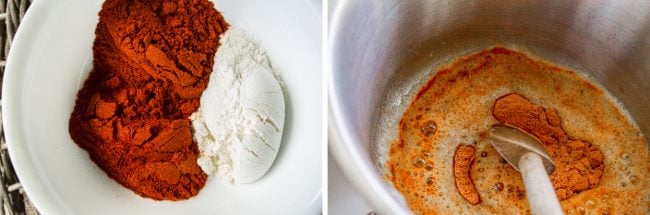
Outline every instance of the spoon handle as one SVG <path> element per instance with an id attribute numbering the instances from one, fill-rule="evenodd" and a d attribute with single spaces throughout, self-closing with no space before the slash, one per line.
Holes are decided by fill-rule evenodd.
<path id="1" fill-rule="evenodd" d="M 527 153 L 520 158 L 518 165 L 519 169 L 522 175 L 523 181 L 525 185 L 527 198 L 533 214 L 538 215 L 559 215 L 563 213 L 560 205 L 547 173 L 542 162 L 542 160 L 536 153 Z"/>

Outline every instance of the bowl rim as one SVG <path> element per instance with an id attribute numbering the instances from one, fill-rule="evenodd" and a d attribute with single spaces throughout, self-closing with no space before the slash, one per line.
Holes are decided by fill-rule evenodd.
<path id="1" fill-rule="evenodd" d="M 18 29 L 12 43 L 12 47 L 7 58 L 7 63 L 3 80 L 2 93 L 2 113 L 5 138 L 9 154 L 17 176 L 23 189 L 28 193 L 32 203 L 42 214 L 63 214 L 70 211 L 56 197 L 54 201 L 50 199 L 57 196 L 48 186 L 38 183 L 39 177 L 42 173 L 36 171 L 36 165 L 31 158 L 32 156 L 27 146 L 23 144 L 27 136 L 21 116 L 25 114 L 22 108 L 23 104 L 23 99 L 19 92 L 25 86 L 22 81 L 25 77 L 24 71 L 29 64 L 24 56 L 30 55 L 34 43 L 31 43 L 43 28 L 40 28 L 47 19 L 41 19 L 41 17 L 49 17 L 53 4 L 53 0 L 39 0 L 33 2 L 23 19 L 21 25 Z"/>

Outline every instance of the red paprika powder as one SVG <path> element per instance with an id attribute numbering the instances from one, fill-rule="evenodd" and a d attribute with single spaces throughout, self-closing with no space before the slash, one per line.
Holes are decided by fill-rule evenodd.
<path id="1" fill-rule="evenodd" d="M 78 94 L 75 106 L 69 122 L 69 133 L 76 144 L 88 152 L 92 160 L 113 179 L 141 196 L 159 200 L 181 200 L 195 196 L 204 185 L 207 177 L 196 163 L 199 152 L 197 145 L 193 142 L 189 115 L 197 110 L 201 93 L 206 87 L 220 36 L 228 27 L 220 13 L 215 10 L 213 4 L 206 0 L 107 0 L 100 11 L 93 48 L 93 69 Z"/>

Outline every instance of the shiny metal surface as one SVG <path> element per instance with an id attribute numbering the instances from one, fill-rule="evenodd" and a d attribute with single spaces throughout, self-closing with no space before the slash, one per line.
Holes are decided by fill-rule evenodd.
<path id="1" fill-rule="evenodd" d="M 348 177 L 378 209 L 388 214 L 409 213 L 398 193 L 383 181 L 381 172 L 376 168 L 379 158 L 373 151 L 392 137 L 394 130 L 390 126 L 399 118 L 411 96 L 431 74 L 433 68 L 450 62 L 455 57 L 497 45 L 523 50 L 552 62 L 574 70 L 584 72 L 603 86 L 624 105 L 646 135 L 650 134 L 650 1 L 608 1 L 604 0 L 576 1 L 551 0 L 545 1 L 523 1 L 515 0 L 491 1 L 448 0 L 348 0 L 336 5 L 330 23 L 329 36 L 330 60 L 329 86 L 330 150 Z M 383 118 L 377 115 L 392 115 Z"/>
<path id="2" fill-rule="evenodd" d="M 519 165 L 520 161 L 525 154 L 532 153 L 541 158 L 543 166 L 548 175 L 552 174 L 555 169 L 555 164 L 546 150 L 540 141 L 540 140 L 531 134 L 520 129 L 506 124 L 496 124 L 491 126 L 488 132 L 489 141 L 493 147 L 499 154 L 504 159 L 516 170 L 520 172 Z"/>

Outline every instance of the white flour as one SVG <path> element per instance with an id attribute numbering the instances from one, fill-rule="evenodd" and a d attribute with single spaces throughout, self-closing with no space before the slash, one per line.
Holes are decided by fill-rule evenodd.
<path id="1" fill-rule="evenodd" d="M 266 54 L 254 39 L 241 30 L 231 27 L 221 38 L 220 45 L 215 56 L 215 61 L 208 85 L 201 97 L 199 110 L 190 116 L 194 132 L 194 137 L 198 144 L 201 154 L 197 161 L 200 167 L 208 174 L 216 173 L 217 177 L 232 183 L 246 183 L 254 181 L 263 176 L 271 166 L 278 152 L 284 124 L 285 111 L 284 98 L 281 86 L 276 78 L 271 64 Z"/>

